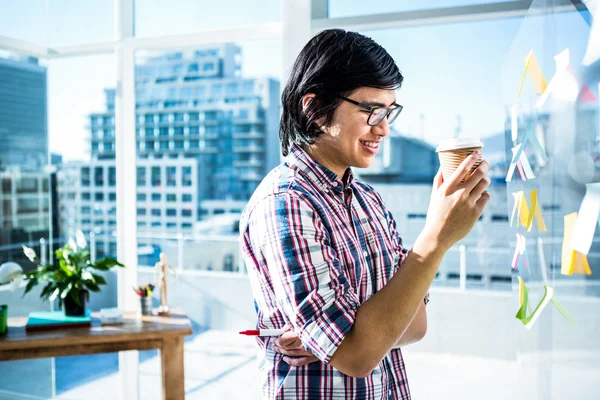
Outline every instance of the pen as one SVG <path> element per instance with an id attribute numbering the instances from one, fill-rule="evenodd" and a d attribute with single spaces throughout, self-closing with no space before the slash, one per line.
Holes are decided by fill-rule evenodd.
<path id="1" fill-rule="evenodd" d="M 239 334 L 240 334 L 248 336 L 279 336 L 286 332 L 286 329 L 259 329 L 257 330 L 250 330 L 240 331 Z"/>

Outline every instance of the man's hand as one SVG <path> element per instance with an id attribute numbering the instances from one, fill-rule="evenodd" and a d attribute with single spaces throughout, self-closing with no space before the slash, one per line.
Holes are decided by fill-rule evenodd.
<path id="1" fill-rule="evenodd" d="M 277 338 L 275 340 L 272 347 L 275 352 L 284 355 L 283 361 L 290 365 L 298 367 L 306 365 L 320 360 L 309 351 L 306 350 L 302 344 L 300 338 L 292 331 L 287 331 Z"/>
<path id="2" fill-rule="evenodd" d="M 486 190 L 491 181 L 487 176 L 489 165 L 485 160 L 479 166 L 465 181 L 461 182 L 468 174 L 480 156 L 480 152 L 475 152 L 463 161 L 446 183 L 442 177 L 441 171 L 435 176 L 425 227 L 422 234 L 435 241 L 439 245 L 447 250 L 469 233 L 483 212 L 490 198 L 490 194 Z"/>

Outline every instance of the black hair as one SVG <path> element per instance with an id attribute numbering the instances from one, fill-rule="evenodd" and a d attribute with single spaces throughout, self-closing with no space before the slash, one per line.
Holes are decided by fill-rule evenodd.
<path id="1" fill-rule="evenodd" d="M 348 96 L 360 87 L 370 87 L 382 89 L 398 89 L 404 79 L 394 60 L 385 49 L 370 38 L 358 33 L 337 29 L 323 30 L 311 39 L 302 50 L 295 61 L 288 80 L 282 94 L 282 112 L 279 131 L 282 155 L 287 156 L 291 143 L 302 144 L 312 144 L 322 132 L 315 120 L 323 119 L 325 127 L 331 123 L 335 112 L 341 101 L 340 96 Z M 315 95 L 304 112 L 301 99 L 308 93 L 314 93 Z"/>

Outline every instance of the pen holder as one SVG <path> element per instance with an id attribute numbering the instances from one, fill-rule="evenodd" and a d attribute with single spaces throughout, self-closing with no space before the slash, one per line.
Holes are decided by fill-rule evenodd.
<path id="1" fill-rule="evenodd" d="M 141 314 L 144 315 L 152 315 L 152 297 L 150 296 L 144 296 L 140 298 L 141 308 Z"/>
<path id="2" fill-rule="evenodd" d="M 0 305 L 0 335 L 4 335 L 7 333 L 7 329 L 8 325 L 7 326 L 8 309 L 8 305 Z"/>

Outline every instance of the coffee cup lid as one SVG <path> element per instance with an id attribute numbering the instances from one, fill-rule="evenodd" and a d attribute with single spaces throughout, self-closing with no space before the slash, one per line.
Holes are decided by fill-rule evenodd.
<path id="1" fill-rule="evenodd" d="M 444 151 L 455 150 L 464 148 L 481 147 L 483 148 L 483 142 L 479 138 L 475 137 L 469 137 L 467 138 L 463 138 L 451 139 L 445 140 L 440 142 L 436 150 L 437 152 Z"/>

